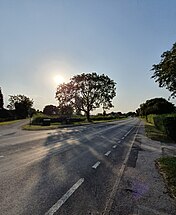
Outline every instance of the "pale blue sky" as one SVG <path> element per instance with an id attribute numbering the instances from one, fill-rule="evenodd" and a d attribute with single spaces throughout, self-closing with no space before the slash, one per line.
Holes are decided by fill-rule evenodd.
<path id="1" fill-rule="evenodd" d="M 8 95 L 23 94 L 28 96 L 34 99 L 34 107 L 41 110 L 48 104 L 57 104 L 55 97 L 56 84 L 54 83 L 53 78 L 56 74 L 62 75 L 67 82 L 73 75 L 95 71 L 100 74 L 104 73 L 117 82 L 117 95 L 113 102 L 115 107 L 111 110 L 124 112 L 131 111 L 135 111 L 141 103 L 151 98 L 158 97 L 168 98 L 170 94 L 166 89 L 162 89 L 150 78 L 153 73 L 149 71 L 154 63 L 159 63 L 161 54 L 165 51 L 170 49 L 176 40 L 176 0 L 24 0 L 0 0 L 0 86 L 5 97 L 5 104 L 7 105 Z"/>

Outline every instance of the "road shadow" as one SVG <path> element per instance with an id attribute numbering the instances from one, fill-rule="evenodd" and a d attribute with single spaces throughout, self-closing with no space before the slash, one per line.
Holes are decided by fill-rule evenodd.
<path id="1" fill-rule="evenodd" d="M 107 150 L 107 148 L 112 147 L 112 143 L 115 138 L 111 134 L 105 133 L 103 138 L 99 135 L 91 135 L 91 132 L 85 131 L 81 131 L 78 129 L 69 129 L 65 132 L 60 133 L 60 132 L 52 134 L 43 142 L 43 145 L 47 150 L 46 156 L 37 162 L 28 167 L 28 175 L 31 175 L 33 182 L 30 191 L 27 195 L 28 200 L 29 203 L 25 205 L 23 214 L 34 214 L 41 215 L 45 214 L 47 210 L 63 196 L 67 190 L 81 178 L 85 178 L 85 186 L 83 186 L 82 195 L 77 197 L 77 200 L 67 202 L 70 206 L 69 207 L 75 210 L 81 210 L 79 214 L 85 214 L 86 201 L 90 203 L 89 207 L 91 211 L 96 210 L 98 211 L 102 208 L 104 208 L 104 202 L 107 197 L 106 191 L 110 192 L 109 181 L 113 184 L 117 174 L 117 167 L 120 166 L 126 149 L 122 147 L 110 156 L 113 159 L 108 159 L 104 154 Z M 91 165 L 98 161 L 102 162 L 102 168 L 100 168 L 95 172 Z M 66 207 L 66 211 L 62 208 L 59 214 L 66 214 L 71 210 Z M 104 186 L 107 188 L 103 191 Z M 116 130 L 113 127 L 113 132 Z M 117 130 L 115 135 L 118 135 Z M 105 181 L 107 185 L 104 184 Z"/>

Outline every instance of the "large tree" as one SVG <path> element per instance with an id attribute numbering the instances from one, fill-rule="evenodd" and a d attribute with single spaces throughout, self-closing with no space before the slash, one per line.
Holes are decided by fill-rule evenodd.
<path id="1" fill-rule="evenodd" d="M 4 105 L 3 95 L 0 87 L 0 110 L 2 110 Z"/>
<path id="2" fill-rule="evenodd" d="M 28 97 L 24 95 L 10 95 L 9 101 L 9 105 L 7 106 L 10 110 L 14 110 L 15 109 L 16 114 L 18 118 L 26 118 L 30 113 L 31 109 L 33 105 L 33 100 Z"/>
<path id="3" fill-rule="evenodd" d="M 159 87 L 166 87 L 171 93 L 171 97 L 176 97 L 176 43 L 175 43 L 170 51 L 168 51 L 164 52 L 161 56 L 161 60 L 159 64 L 154 64 L 152 68 L 152 69 L 154 72 L 153 76 L 151 77 L 155 79 L 156 80 L 154 81 L 159 83 Z"/>
<path id="4" fill-rule="evenodd" d="M 108 109 L 114 106 L 112 104 L 112 100 L 116 95 L 115 89 L 116 91 L 115 85 L 116 83 L 107 76 L 103 74 L 104 75 L 99 75 L 95 73 L 88 74 L 82 73 L 84 74 L 73 76 L 70 80 L 70 82 L 66 84 L 66 83 L 59 85 L 56 92 L 56 98 L 58 99 L 59 105 L 59 106 L 63 106 L 70 105 L 77 111 L 79 110 L 84 112 L 87 118 L 87 121 L 90 121 L 90 112 L 95 109 L 100 107 L 101 105 L 104 109 Z"/>
<path id="5" fill-rule="evenodd" d="M 176 109 L 175 108 L 174 104 L 171 104 L 173 103 L 167 101 L 166 99 L 162 98 L 156 98 L 148 100 L 145 103 L 141 104 L 139 109 L 137 111 L 138 114 L 144 116 L 146 116 L 150 114 L 166 114 L 175 112 Z"/>

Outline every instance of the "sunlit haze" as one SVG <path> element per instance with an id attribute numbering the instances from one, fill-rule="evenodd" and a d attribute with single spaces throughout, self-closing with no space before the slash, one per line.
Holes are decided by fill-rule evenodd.
<path id="1" fill-rule="evenodd" d="M 53 78 L 55 83 L 58 84 L 58 85 L 63 83 L 64 82 L 64 78 L 62 76 L 58 75 L 55 75 L 57 76 L 53 76 L 55 77 Z"/>
<path id="2" fill-rule="evenodd" d="M 153 64 L 159 63 L 161 54 L 165 51 L 170 49 L 176 40 L 176 29 L 175 25 L 176 15 L 176 0 L 171 0 L 167 1 L 163 0 L 109 0 L 85 0 L 51 1 L 42 0 L 34 1 L 24 1 L 20 0 L 12 1 L 4 1 L 2 0 L 0 4 L 0 24 L 1 28 L 0 39 L 0 85 L 5 101 L 5 107 L 8 103 L 8 95 L 23 94 L 34 99 L 34 108 L 42 110 L 44 106 L 50 104 L 57 105 L 55 94 L 57 85 L 64 82 L 68 82 L 72 76 L 83 73 L 88 73 L 95 71 L 99 74 L 106 74 L 117 83 L 117 95 L 113 101 L 114 107 L 109 111 L 123 111 L 121 112 L 135 111 L 141 103 L 151 98 L 160 97 L 168 98 L 170 94 L 165 88 L 159 88 L 157 83 L 151 78 L 152 74 L 151 68 Z"/>

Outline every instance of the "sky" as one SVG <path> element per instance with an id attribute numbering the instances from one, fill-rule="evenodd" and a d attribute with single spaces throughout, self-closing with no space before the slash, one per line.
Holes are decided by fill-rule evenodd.
<path id="1" fill-rule="evenodd" d="M 123 112 L 134 111 L 138 108 L 140 104 L 151 98 L 160 97 L 168 99 L 170 92 L 163 88 L 159 88 L 158 83 L 151 79 L 152 73 L 151 69 L 153 64 L 158 64 L 161 59 L 161 54 L 165 51 L 171 49 L 176 40 L 176 0 L 24 0 L 0 0 L 0 86 L 4 95 L 5 107 L 8 103 L 8 95 L 22 94 L 34 99 L 34 108 L 43 110 L 44 106 L 49 104 L 58 105 L 55 96 L 57 85 L 53 78 L 57 75 L 61 75 L 66 83 L 71 77 L 78 74 L 95 72 L 99 74 L 106 74 L 117 83 L 116 88 L 117 95 L 113 101 L 114 107 L 109 111 L 119 111 Z M 172 103 L 176 104 L 176 100 L 171 100 Z"/>

